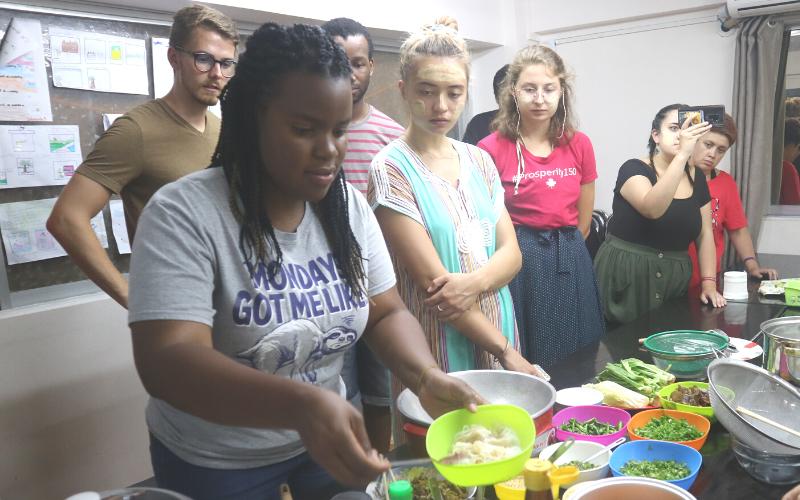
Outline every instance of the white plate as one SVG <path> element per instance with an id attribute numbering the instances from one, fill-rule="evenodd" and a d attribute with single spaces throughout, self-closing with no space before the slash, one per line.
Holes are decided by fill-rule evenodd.
<path id="1" fill-rule="evenodd" d="M 762 346 L 747 339 L 731 337 L 729 342 L 732 346 L 736 347 L 737 351 L 731 352 L 729 356 L 731 358 L 746 361 L 757 357 L 763 354 L 763 350 Z"/>
<path id="2" fill-rule="evenodd" d="M 603 394 L 599 391 L 595 389 L 587 387 L 573 387 L 562 389 L 556 392 L 556 403 L 563 406 L 571 406 L 594 405 L 602 403 L 603 399 Z"/>

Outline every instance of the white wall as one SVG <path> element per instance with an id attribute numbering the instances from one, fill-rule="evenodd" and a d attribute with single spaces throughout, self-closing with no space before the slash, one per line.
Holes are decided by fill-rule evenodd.
<path id="1" fill-rule="evenodd" d="M 576 76 L 576 109 L 581 129 L 590 137 L 595 147 L 599 177 L 596 183 L 596 207 L 610 212 L 618 167 L 628 158 L 645 156 L 651 121 L 657 110 L 670 103 L 681 102 L 689 104 L 724 104 L 728 110 L 731 104 L 735 37 L 719 33 L 719 24 L 714 19 L 714 9 L 689 14 L 665 15 L 656 12 L 650 17 L 627 22 L 611 22 L 598 26 L 564 32 L 553 32 L 539 39 L 555 42 L 556 49 Z M 592 3 L 585 3 L 587 19 L 597 18 L 592 13 Z M 721 168 L 728 168 L 726 159 Z"/>
<path id="2" fill-rule="evenodd" d="M 151 476 L 144 411 L 147 398 L 134 369 L 125 311 L 104 295 L 94 295 L 0 312 L 0 444 L 0 498 L 7 500 L 53 500 L 84 490 L 100 490 L 128 486 Z M 463 36 L 472 40 L 471 46 L 477 50 L 473 64 L 471 103 L 478 111 L 495 107 L 490 84 L 495 71 L 508 61 L 525 36 L 524 19 L 516 15 L 518 6 L 527 0 L 504 0 L 499 4 L 474 0 L 409 0 L 389 11 L 386 3 L 357 0 L 340 2 L 316 1 L 256 1 L 217 2 L 238 21 L 252 23 L 270 20 L 297 22 L 305 19 L 320 22 L 336 16 L 353 16 L 390 43 L 401 40 L 407 32 L 443 13 L 458 18 Z M 120 14 L 145 20 L 168 19 L 166 12 L 173 12 L 190 2 L 182 0 L 110 0 L 93 4 L 68 4 L 59 0 L 33 0 L 37 5 L 113 15 Z M 270 7 L 271 11 L 255 10 Z"/>
<path id="3" fill-rule="evenodd" d="M 661 16 L 720 8 L 726 2 L 717 0 L 671 0 L 667 2 L 660 0 L 568 0 L 556 2 L 549 0 L 531 0 L 533 14 L 531 25 L 531 32 L 542 34 L 562 32 L 581 28 L 603 26 L 615 23 L 657 18 Z"/>
<path id="4" fill-rule="evenodd" d="M 101 490 L 130 485 L 151 476 L 144 412 L 146 396 L 133 367 L 130 337 L 125 310 L 104 295 L 94 294 L 78 298 L 0 312 L 0 444 L 0 498 L 8 500 L 54 500 L 85 490 Z"/>

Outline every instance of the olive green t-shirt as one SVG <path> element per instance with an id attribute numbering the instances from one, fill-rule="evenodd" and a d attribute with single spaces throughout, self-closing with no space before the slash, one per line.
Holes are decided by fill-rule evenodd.
<path id="1" fill-rule="evenodd" d="M 162 186 L 192 172 L 206 168 L 216 147 L 220 129 L 220 120 L 210 112 L 206 112 L 206 126 L 204 132 L 200 132 L 176 113 L 161 99 L 156 99 L 136 107 L 116 120 L 111 127 L 98 139 L 93 150 L 76 171 L 122 197 L 129 237 L 132 242 L 140 214 L 150 197 Z"/>

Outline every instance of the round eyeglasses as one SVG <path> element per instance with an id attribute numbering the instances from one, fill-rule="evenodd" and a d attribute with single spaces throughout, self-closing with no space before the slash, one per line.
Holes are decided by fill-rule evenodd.
<path id="1" fill-rule="evenodd" d="M 545 101 L 550 102 L 556 101 L 560 97 L 561 93 L 560 89 L 541 89 L 541 90 L 531 87 L 523 87 L 515 89 L 519 95 L 527 100 L 534 101 L 538 101 L 540 97 Z"/>
<path id="2" fill-rule="evenodd" d="M 191 52 L 179 46 L 172 46 L 177 50 L 192 56 L 194 61 L 195 68 L 200 72 L 205 73 L 211 71 L 215 64 L 219 64 L 221 75 L 226 78 L 230 78 L 235 75 L 237 61 L 230 59 L 217 60 L 210 54 L 203 52 Z"/>

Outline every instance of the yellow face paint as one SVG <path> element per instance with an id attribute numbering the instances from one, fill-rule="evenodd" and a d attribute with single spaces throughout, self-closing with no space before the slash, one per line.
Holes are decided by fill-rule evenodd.
<path id="1" fill-rule="evenodd" d="M 415 77 L 418 81 L 424 81 L 439 85 L 449 86 L 456 85 L 462 85 L 466 87 L 467 80 L 464 65 L 460 62 L 452 58 L 426 58 L 427 60 L 418 61 Z"/>

